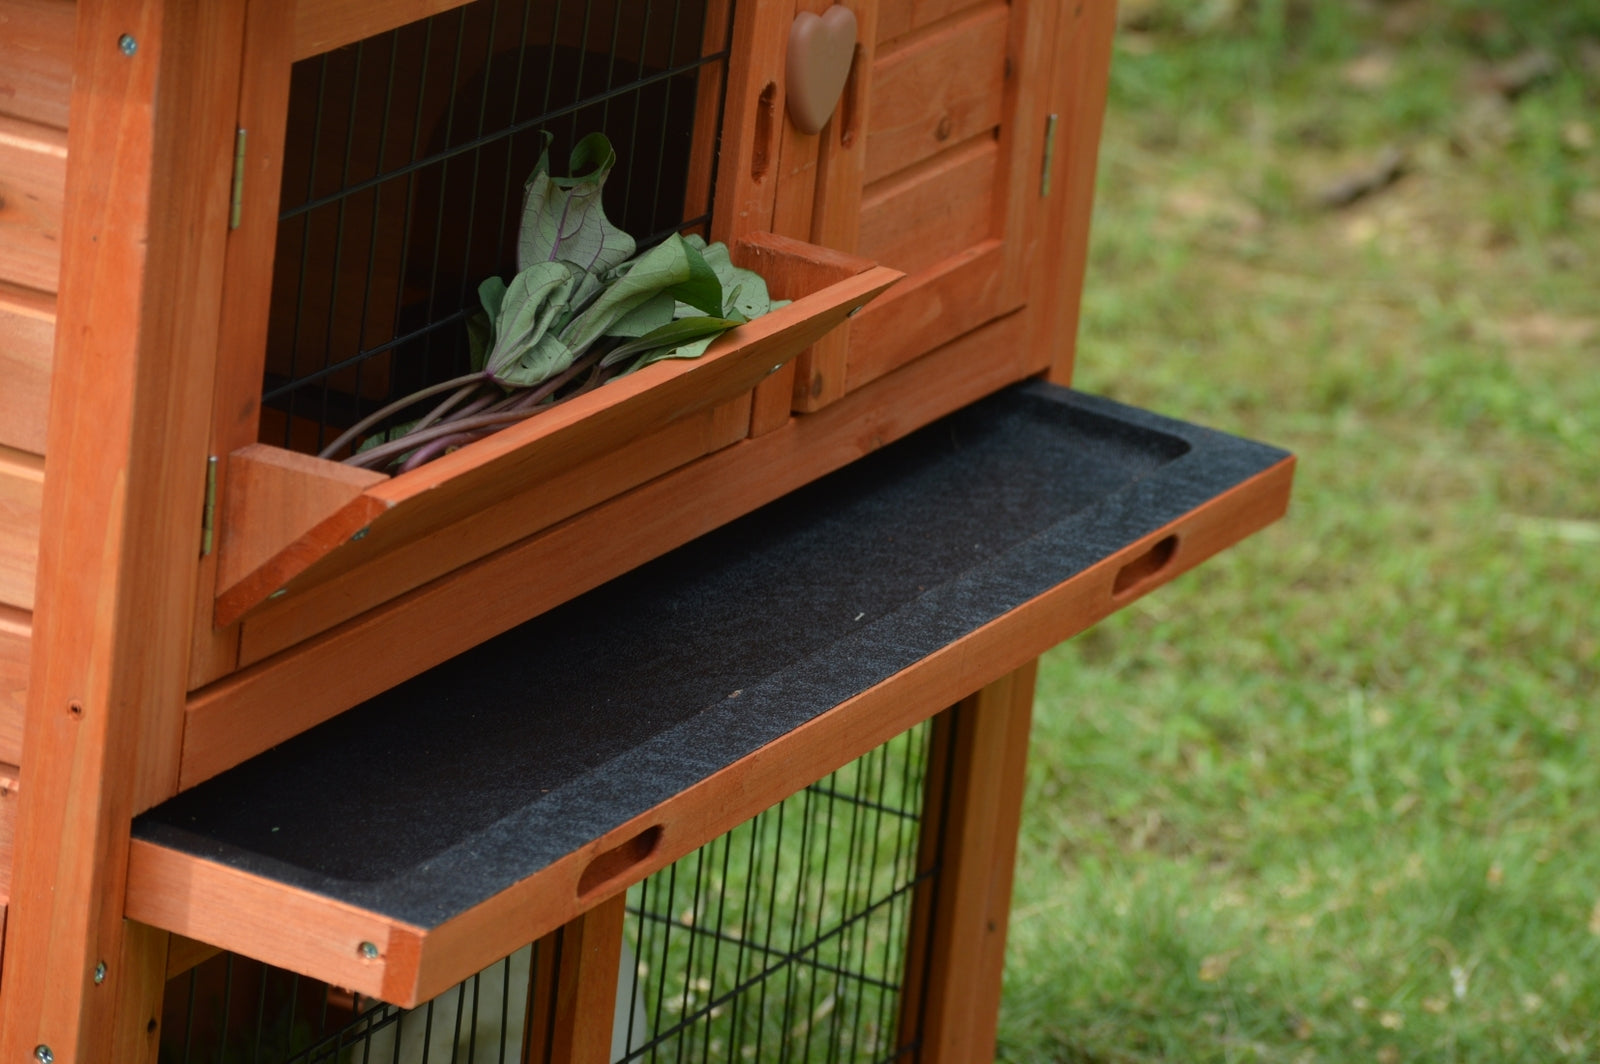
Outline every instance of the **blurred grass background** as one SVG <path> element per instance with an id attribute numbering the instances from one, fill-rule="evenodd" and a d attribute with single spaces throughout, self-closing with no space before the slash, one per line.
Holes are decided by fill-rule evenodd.
<path id="1" fill-rule="evenodd" d="M 1151 1061 L 1600 1061 L 1600 0 L 1122 0 L 1076 382 L 1081 388 L 1292 448 L 1301 459 L 1290 518 L 1055 651 L 1043 670 L 1007 969 L 1001 1059 L 1109 1064 Z M 1399 179 L 1344 207 L 1327 206 L 1330 187 L 1385 171 L 1384 157 L 1405 159 Z"/>

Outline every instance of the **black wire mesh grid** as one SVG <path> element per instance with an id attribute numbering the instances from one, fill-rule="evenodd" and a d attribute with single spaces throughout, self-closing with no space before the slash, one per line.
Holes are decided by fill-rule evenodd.
<path id="1" fill-rule="evenodd" d="M 949 789 L 948 767 L 932 754 L 933 723 L 917 726 L 631 888 L 615 1012 L 594 1022 L 612 1025 L 612 1061 L 885 1064 L 917 1057 L 921 1003 L 905 1000 L 921 983 L 905 967 L 937 886 L 942 843 L 925 838 L 927 802 L 942 802 Z M 505 1064 L 548 1060 L 548 1047 L 524 1045 L 541 950 L 555 948 L 548 939 L 523 948 L 415 1010 L 403 1010 L 237 956 L 222 954 L 168 983 L 161 1037 L 160 1064 Z"/>
<path id="2" fill-rule="evenodd" d="M 479 0 L 296 64 L 292 74 L 262 402 L 262 441 L 313 452 L 361 416 L 415 389 L 468 371 L 466 318 L 477 309 L 477 285 L 492 274 L 513 275 L 523 187 L 549 135 L 552 171 L 564 175 L 571 147 L 589 132 L 606 132 L 619 156 L 603 195 L 608 216 L 646 246 L 675 231 L 703 230 L 708 222 L 732 24 L 730 0 Z M 708 10 L 726 14 L 708 33 Z"/>

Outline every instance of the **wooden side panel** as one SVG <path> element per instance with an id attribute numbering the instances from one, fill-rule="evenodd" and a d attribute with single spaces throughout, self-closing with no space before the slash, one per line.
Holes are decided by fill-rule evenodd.
<path id="1" fill-rule="evenodd" d="M 31 611 L 34 602 L 44 477 L 42 460 L 34 455 L 0 448 L 0 604 Z"/>
<path id="2" fill-rule="evenodd" d="M 44 452 L 55 324 L 55 299 L 50 294 L 0 283 L 0 389 L 0 448 L 8 447 L 39 454 Z"/>
<path id="3" fill-rule="evenodd" d="M 861 211 L 860 254 L 915 276 L 991 236 L 998 149 L 993 137 L 985 136 L 869 190 Z"/>
<path id="4" fill-rule="evenodd" d="M 869 184 L 1001 125 L 1009 13 L 1007 6 L 987 7 L 926 38 L 919 38 L 905 46 L 880 55 L 872 70 L 874 104 L 866 147 L 865 181 Z"/>
<path id="5" fill-rule="evenodd" d="M 21 756 L 23 722 L 27 689 L 32 628 L 32 617 L 28 613 L 8 607 L 0 607 L 0 761 L 20 764 Z"/>
<path id="6" fill-rule="evenodd" d="M 0 114 L 60 129 L 66 129 L 70 94 L 76 6 L 71 0 L 0 0 Z"/>
<path id="7" fill-rule="evenodd" d="M 133 1022 L 144 1039 L 146 990 L 165 970 L 165 937 L 128 934 L 123 911 L 131 817 L 176 789 L 205 461 L 224 242 L 227 236 L 243 14 L 242 0 L 95 0 L 78 10 L 58 327 L 38 579 L 45 608 L 35 617 L 15 864 L 0 1002 L 0 1059 L 24 1061 L 46 1044 L 56 1064 L 138 1059 L 116 1024 Z M 110 969 L 103 984 L 92 981 L 100 961 Z M 118 47 L 124 34 L 137 42 L 137 49 Z"/>
<path id="8" fill-rule="evenodd" d="M 59 282 L 61 234 L 66 166 L 67 136 L 62 130 L 0 115 L 0 281 L 46 291 L 56 291 Z"/>

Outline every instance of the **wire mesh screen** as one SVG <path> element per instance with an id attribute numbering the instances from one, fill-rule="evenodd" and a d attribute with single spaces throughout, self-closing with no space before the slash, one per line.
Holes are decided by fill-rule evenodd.
<path id="1" fill-rule="evenodd" d="M 477 285 L 489 275 L 513 275 L 523 187 L 550 135 L 552 168 L 562 174 L 572 146 L 588 133 L 604 132 L 616 147 L 618 163 L 604 189 L 607 215 L 644 244 L 708 222 L 721 101 L 725 98 L 730 0 L 478 0 L 453 10 L 295 64 L 292 74 L 262 407 L 261 440 L 303 451 L 317 451 L 344 427 L 391 399 L 467 371 L 470 357 L 465 320 L 477 307 Z"/>
<path id="2" fill-rule="evenodd" d="M 614 1059 L 629 1061 L 883 1062 L 914 1059 L 919 1032 L 902 1028 L 905 963 L 915 926 L 913 909 L 922 910 L 938 874 L 937 854 L 921 847 L 931 728 L 924 724 L 790 798 L 632 889 L 628 899 L 628 947 L 638 952 L 633 992 L 619 994 L 617 1025 L 627 1033 L 614 1047 Z"/>
<path id="3" fill-rule="evenodd" d="M 168 982 L 164 999 L 159 1064 L 515 1064 L 525 1059 L 524 1036 L 530 993 L 530 972 L 537 963 L 540 943 L 521 949 L 417 1009 L 405 1010 L 236 955 L 222 953 Z"/>
<path id="4" fill-rule="evenodd" d="M 917 966 L 941 866 L 940 815 L 926 806 L 949 792 L 948 760 L 934 755 L 935 725 L 916 727 L 631 888 L 613 1013 L 581 1019 L 609 1032 L 614 1062 L 747 1062 L 869 1064 L 916 1059 L 922 1010 Z M 555 997 L 562 946 L 554 936 L 521 949 L 417 1009 L 404 1010 L 235 955 L 221 954 L 168 982 L 159 1047 L 161 1064 L 504 1064 L 549 1061 L 550 1026 L 540 1019 Z"/>

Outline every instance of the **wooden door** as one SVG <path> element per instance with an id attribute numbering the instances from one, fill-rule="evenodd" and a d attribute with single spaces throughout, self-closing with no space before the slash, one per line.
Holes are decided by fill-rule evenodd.
<path id="1" fill-rule="evenodd" d="M 811 238 L 907 272 L 907 278 L 853 321 L 848 336 L 801 364 L 794 385 L 794 409 L 811 411 L 1025 304 L 1035 235 L 1041 232 L 1050 65 L 1060 4 L 1035 0 L 882 0 L 857 5 L 862 33 L 851 83 L 831 126 L 822 132 L 814 166 L 797 149 L 798 136 L 789 130 L 783 145 L 775 229 L 809 224 Z M 810 196 L 810 216 L 784 209 L 804 196 Z"/>

